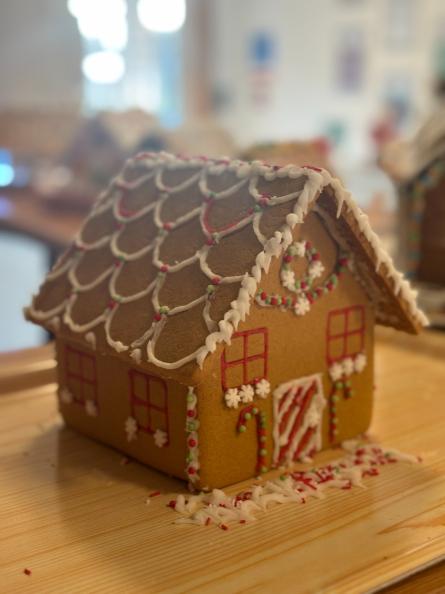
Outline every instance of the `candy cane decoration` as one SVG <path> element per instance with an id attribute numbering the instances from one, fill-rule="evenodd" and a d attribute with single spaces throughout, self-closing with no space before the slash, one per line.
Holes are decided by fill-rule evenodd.
<path id="1" fill-rule="evenodd" d="M 258 462 L 255 471 L 264 473 L 267 472 L 266 461 L 267 451 L 264 446 L 267 439 L 266 432 L 266 411 L 260 411 L 255 405 L 251 405 L 241 411 L 237 425 L 237 429 L 241 434 L 247 431 L 246 423 L 254 416 L 256 417 L 257 427 L 258 453 Z"/>

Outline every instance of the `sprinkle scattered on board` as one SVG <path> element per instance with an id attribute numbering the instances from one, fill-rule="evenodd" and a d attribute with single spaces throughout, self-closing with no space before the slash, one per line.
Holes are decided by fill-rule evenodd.
<path id="1" fill-rule="evenodd" d="M 27 575 L 31 575 L 32 573 L 32 571 L 30 569 L 26 568 L 25 567 L 24 572 Z"/>
<path id="2" fill-rule="evenodd" d="M 227 524 L 232 521 L 243 524 L 258 520 L 254 512 L 266 512 L 269 507 L 281 503 L 305 503 L 309 497 L 320 499 L 325 498 L 324 490 L 331 488 L 350 490 L 354 487 L 366 488 L 362 481 L 365 477 L 379 475 L 377 467 L 399 461 L 413 463 L 421 462 L 420 458 L 400 452 L 391 448 L 385 448 L 375 443 L 350 440 L 342 443 L 342 447 L 347 453 L 344 457 L 323 467 L 304 470 L 291 470 L 261 485 L 252 485 L 250 489 L 241 492 L 231 497 L 221 490 L 215 489 L 211 492 L 190 496 L 187 501 L 183 495 L 179 495 L 175 501 L 171 501 L 169 506 L 183 516 L 175 520 L 175 524 L 215 525 L 224 530 L 228 530 Z"/>

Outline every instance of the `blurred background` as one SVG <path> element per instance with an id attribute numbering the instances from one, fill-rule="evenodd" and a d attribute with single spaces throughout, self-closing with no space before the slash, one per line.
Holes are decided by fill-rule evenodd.
<path id="1" fill-rule="evenodd" d="M 44 330 L 24 321 L 21 310 L 79 227 L 96 196 L 118 172 L 127 158 L 142 150 L 166 150 L 176 153 L 261 160 L 274 164 L 321 165 L 339 177 L 367 215 L 387 247 L 409 276 L 434 288 L 445 285 L 445 273 L 421 272 L 428 192 L 433 191 L 442 222 L 436 231 L 439 256 L 428 253 L 428 263 L 445 255 L 444 196 L 441 159 L 445 154 L 445 116 L 440 112 L 445 95 L 445 1 L 439 0 L 174 0 L 11 0 L 0 4 L 0 314 L 0 351 L 30 347 L 48 340 Z"/>

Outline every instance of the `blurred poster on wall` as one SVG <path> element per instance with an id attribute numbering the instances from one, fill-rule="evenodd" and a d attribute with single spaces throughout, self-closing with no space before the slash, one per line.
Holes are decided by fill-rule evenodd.
<path id="1" fill-rule="evenodd" d="M 272 91 L 275 77 L 276 47 L 275 37 L 273 33 L 269 31 L 261 31 L 256 33 L 251 37 L 249 50 L 251 74 L 250 78 L 251 82 L 251 88 L 250 97 L 253 105 L 262 107 L 270 104 L 272 97 Z"/>
<path id="2" fill-rule="evenodd" d="M 391 49 L 408 49 L 414 45 L 416 25 L 416 0 L 387 0 L 386 37 L 387 46 Z"/>
<path id="3" fill-rule="evenodd" d="M 338 45 L 337 62 L 336 68 L 337 76 L 337 85 L 343 92 L 358 92 L 363 88 L 364 76 L 365 51 L 364 46 L 364 33 L 362 29 L 358 27 L 350 27 L 341 31 Z"/>

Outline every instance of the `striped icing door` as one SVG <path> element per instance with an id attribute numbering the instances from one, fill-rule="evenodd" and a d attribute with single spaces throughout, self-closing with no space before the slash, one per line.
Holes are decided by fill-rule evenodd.
<path id="1" fill-rule="evenodd" d="M 322 374 L 318 373 L 289 381 L 278 386 L 273 393 L 274 425 L 273 429 L 274 449 L 273 461 L 275 466 L 290 463 L 295 460 L 304 460 L 313 451 L 320 450 L 322 445 L 322 415 L 326 402 L 323 392 Z"/>

